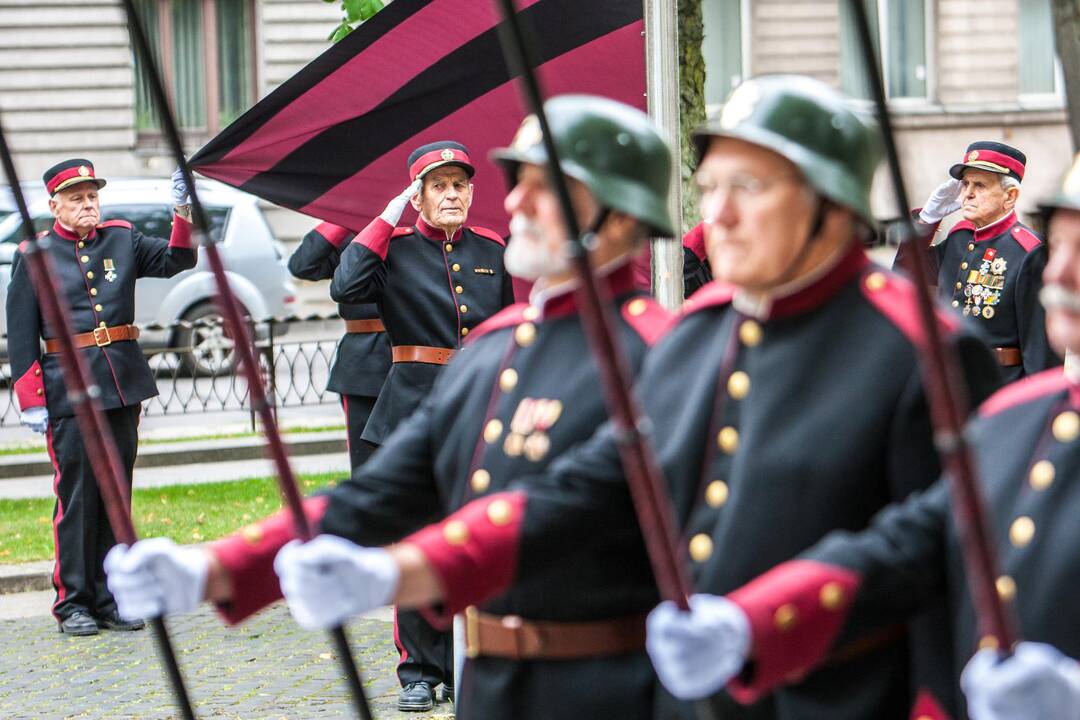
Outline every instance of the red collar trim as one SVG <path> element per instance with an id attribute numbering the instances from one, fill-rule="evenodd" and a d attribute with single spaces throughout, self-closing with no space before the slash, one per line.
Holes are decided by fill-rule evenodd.
<path id="1" fill-rule="evenodd" d="M 578 314 L 579 310 L 577 289 L 579 284 L 575 281 L 567 283 L 562 289 L 544 299 L 541 309 L 541 318 L 546 321 L 560 317 Z M 616 298 L 631 292 L 637 289 L 634 276 L 634 267 L 632 262 L 625 262 L 607 274 L 597 278 L 600 285 L 600 293 L 607 299 Z"/>
<path id="2" fill-rule="evenodd" d="M 431 240 L 442 243 L 447 241 L 446 235 L 444 231 L 425 222 L 422 217 L 418 217 L 415 226 L 418 231 L 424 236 Z M 463 226 L 458 229 L 450 240 L 451 243 L 457 242 L 461 238 Z"/>
<path id="3" fill-rule="evenodd" d="M 96 235 L 96 228 L 91 229 L 90 233 L 84 238 L 79 237 L 77 234 L 65 228 L 58 221 L 54 221 L 53 232 L 58 236 L 63 239 L 74 242 L 81 240 L 92 240 Z"/>
<path id="4" fill-rule="evenodd" d="M 773 299 L 768 320 L 796 315 L 815 309 L 823 304 L 832 297 L 854 277 L 861 273 L 870 263 L 862 246 L 858 241 L 853 241 L 850 250 L 823 276 L 808 286 L 789 295 Z"/>
<path id="5" fill-rule="evenodd" d="M 1006 216 L 991 224 L 975 230 L 974 235 L 974 241 L 979 242 L 996 237 L 1009 230 L 1019 221 L 1014 210 Z"/>

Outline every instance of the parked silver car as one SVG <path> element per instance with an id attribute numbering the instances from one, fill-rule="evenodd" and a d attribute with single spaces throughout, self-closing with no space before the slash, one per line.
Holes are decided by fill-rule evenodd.
<path id="1" fill-rule="evenodd" d="M 209 217 L 211 239 L 224 241 L 218 246 L 236 296 L 248 315 L 257 320 L 269 317 L 282 317 L 291 313 L 297 292 L 285 265 L 282 251 L 254 197 L 215 181 L 198 179 L 196 189 Z M 167 279 L 143 278 L 136 285 L 136 323 L 142 329 L 140 343 L 146 350 L 186 349 L 178 355 L 185 369 L 196 374 L 230 371 L 233 363 L 232 343 L 224 332 L 214 298 L 217 290 L 203 252 L 196 267 Z M 171 222 L 171 182 L 165 178 L 110 179 L 100 194 L 103 220 L 124 218 L 146 235 L 169 238 Z M 17 212 L 0 219 L 0 308 L 6 298 L 12 255 L 23 237 Z M 25 183 L 23 189 L 37 232 L 53 226 L 46 193 L 38 184 Z M 0 330 L 4 336 L 3 351 L 6 356 L 6 314 L 0 311 Z M 175 326 L 176 321 L 204 321 L 190 327 Z M 275 328 L 275 336 L 287 331 L 287 323 Z M 10 189 L 4 188 L 2 192 L 10 198 Z"/>

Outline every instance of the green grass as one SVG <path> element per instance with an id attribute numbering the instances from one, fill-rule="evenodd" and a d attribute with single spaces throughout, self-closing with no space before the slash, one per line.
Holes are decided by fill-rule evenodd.
<path id="1" fill-rule="evenodd" d="M 171 486 L 135 490 L 132 501 L 135 528 L 140 537 L 167 536 L 182 545 L 213 540 L 232 533 L 245 525 L 274 513 L 281 507 L 280 495 L 274 478 L 258 478 L 249 480 Z M 50 499 L 0 499 L 0 565 L 53 559 L 52 513 L 54 501 Z M 331 485 L 344 475 L 337 473 L 325 473 L 299 476 L 302 493 L 308 494 L 318 488 Z"/>
<path id="2" fill-rule="evenodd" d="M 235 433 L 208 434 L 166 438 L 150 438 L 140 440 L 140 445 L 155 445 L 214 440 L 259 437 L 263 433 L 251 432 L 239 432 Z M 46 451 L 46 445 L 29 440 L 28 442 L 0 447 L 0 456 L 7 456 Z M 313 427 L 300 427 L 285 429 L 281 431 L 283 435 L 302 434 L 346 430 L 345 424 Z"/>

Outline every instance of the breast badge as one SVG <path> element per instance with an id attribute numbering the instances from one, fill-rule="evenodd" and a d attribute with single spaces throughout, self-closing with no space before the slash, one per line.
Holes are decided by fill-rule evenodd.
<path id="1" fill-rule="evenodd" d="M 998 257 L 995 248 L 987 248 L 978 269 L 972 269 L 968 273 L 964 287 L 964 303 L 963 312 L 965 316 L 981 317 L 985 319 L 992 319 L 996 312 L 995 306 L 999 304 L 1005 285 L 1005 274 L 1008 266 L 1005 258 Z"/>
<path id="2" fill-rule="evenodd" d="M 515 457 L 523 454 L 530 462 L 539 462 L 548 453 L 551 443 L 548 432 L 560 417 L 563 409 L 563 403 L 557 399 L 535 398 L 522 398 L 515 411 L 510 426 L 511 431 L 506 437 L 503 449 L 508 456 Z"/>
<path id="3" fill-rule="evenodd" d="M 117 277 L 115 269 L 113 258 L 105 258 L 103 264 L 105 271 L 104 278 L 111 283 L 115 281 Z"/>

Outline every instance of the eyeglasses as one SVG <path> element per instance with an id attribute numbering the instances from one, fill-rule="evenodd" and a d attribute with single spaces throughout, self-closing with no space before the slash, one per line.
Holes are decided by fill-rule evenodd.
<path id="1" fill-rule="evenodd" d="M 704 200 L 715 196 L 720 193 L 737 201 L 760 196 L 777 183 L 787 180 L 796 179 L 800 176 L 790 173 L 779 174 L 766 178 L 759 178 L 746 172 L 731 176 L 726 182 L 717 182 L 710 178 L 706 179 L 695 175 L 695 185 L 700 199 Z"/>

